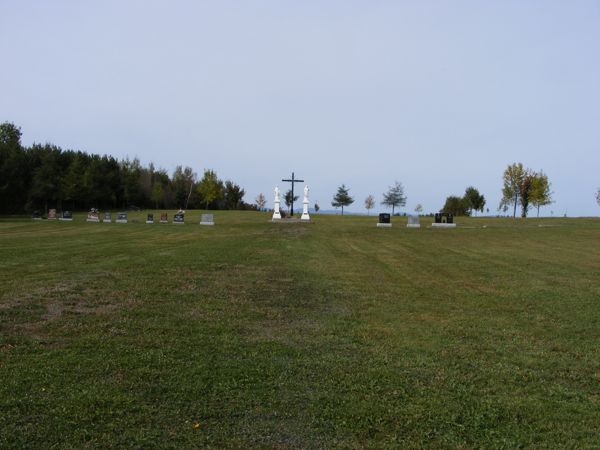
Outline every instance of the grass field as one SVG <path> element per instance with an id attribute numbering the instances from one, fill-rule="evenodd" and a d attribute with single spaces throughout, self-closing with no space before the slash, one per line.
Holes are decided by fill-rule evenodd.
<path id="1" fill-rule="evenodd" d="M 215 212 L 216 227 L 143 224 L 143 212 L 133 216 L 141 223 L 88 225 L 80 214 L 73 223 L 5 219 L 0 221 L 0 448 L 220 447 L 303 448 L 425 447 L 434 448 L 600 447 L 600 219 L 459 219 L 455 230 L 405 229 L 406 220 L 397 218 L 393 229 L 376 229 L 374 217 L 315 217 L 311 224 L 271 224 L 262 213 Z"/>

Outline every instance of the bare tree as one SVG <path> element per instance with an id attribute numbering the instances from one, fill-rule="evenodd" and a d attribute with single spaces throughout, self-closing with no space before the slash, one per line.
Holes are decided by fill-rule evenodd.
<path id="1" fill-rule="evenodd" d="M 259 211 L 262 211 L 266 204 L 266 200 L 265 196 L 261 193 L 256 197 L 255 202 Z"/>
<path id="2" fill-rule="evenodd" d="M 374 195 L 369 195 L 365 200 L 364 205 L 367 210 L 368 214 L 369 216 L 370 214 L 370 210 L 374 208 L 375 204 L 375 198 L 372 196 Z"/>

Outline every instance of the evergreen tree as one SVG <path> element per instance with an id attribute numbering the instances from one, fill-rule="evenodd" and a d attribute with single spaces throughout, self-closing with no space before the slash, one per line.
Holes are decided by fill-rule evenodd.
<path id="1" fill-rule="evenodd" d="M 383 199 L 382 204 L 392 208 L 392 216 L 394 213 L 395 207 L 401 206 L 405 206 L 407 198 L 404 194 L 404 187 L 400 182 L 396 181 L 394 186 L 390 186 L 388 192 L 383 194 Z"/>
<path id="2" fill-rule="evenodd" d="M 349 189 L 343 183 L 338 189 L 337 193 L 333 196 L 332 206 L 337 207 L 342 207 L 342 216 L 344 213 L 344 206 L 348 206 L 354 202 L 354 200 L 349 194 Z"/>

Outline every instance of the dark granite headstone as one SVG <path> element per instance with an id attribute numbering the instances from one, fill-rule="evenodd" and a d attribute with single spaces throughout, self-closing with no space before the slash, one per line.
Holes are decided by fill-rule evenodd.
<path id="1" fill-rule="evenodd" d="M 183 213 L 177 213 L 174 215 L 173 224 L 184 224 L 184 218 L 185 214 Z"/>
<path id="2" fill-rule="evenodd" d="M 104 215 L 104 219 L 103 222 L 107 223 L 111 223 L 112 221 L 112 216 L 110 212 L 106 212 Z"/>
<path id="3" fill-rule="evenodd" d="M 388 213 L 383 213 L 379 214 L 379 223 L 383 223 L 387 224 L 391 223 L 391 215 Z"/>
<path id="4" fill-rule="evenodd" d="M 391 221 L 391 217 L 389 213 L 380 213 L 379 216 L 379 220 L 377 224 L 377 227 L 381 227 L 386 228 L 392 227 Z"/>
<path id="5" fill-rule="evenodd" d="M 120 211 L 117 215 L 116 223 L 127 223 L 128 221 L 127 217 L 127 213 L 121 212 Z"/>
<path id="6" fill-rule="evenodd" d="M 453 214 L 449 213 L 436 213 L 435 216 L 435 223 L 445 223 L 452 224 L 453 222 Z"/>
<path id="7" fill-rule="evenodd" d="M 63 221 L 71 221 L 73 220 L 73 216 L 71 211 L 63 211 L 62 213 L 62 217 L 58 219 L 60 220 Z"/>
<path id="8" fill-rule="evenodd" d="M 153 224 L 154 222 L 153 218 L 153 214 L 147 214 L 147 217 L 146 224 Z"/>
<path id="9" fill-rule="evenodd" d="M 34 210 L 32 214 L 32 219 L 35 220 L 42 220 L 42 215 L 40 211 L 38 210 Z"/>

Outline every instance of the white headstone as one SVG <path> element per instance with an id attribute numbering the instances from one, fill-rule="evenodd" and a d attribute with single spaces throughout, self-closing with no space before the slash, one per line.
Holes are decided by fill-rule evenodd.
<path id="1" fill-rule="evenodd" d="M 211 226 L 214 225 L 214 218 L 213 214 L 202 214 L 201 217 L 200 225 L 207 225 Z"/>

